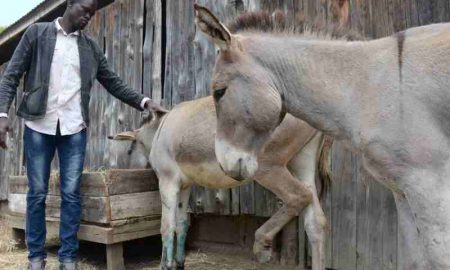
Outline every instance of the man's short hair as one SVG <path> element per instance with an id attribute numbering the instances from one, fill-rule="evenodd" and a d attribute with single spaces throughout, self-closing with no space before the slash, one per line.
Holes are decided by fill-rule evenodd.
<path id="1" fill-rule="evenodd" d="M 78 2 L 82 0 L 67 0 L 67 4 L 68 6 L 71 5 L 76 4 L 74 3 Z M 98 3 L 98 0 L 94 0 L 97 1 Z"/>

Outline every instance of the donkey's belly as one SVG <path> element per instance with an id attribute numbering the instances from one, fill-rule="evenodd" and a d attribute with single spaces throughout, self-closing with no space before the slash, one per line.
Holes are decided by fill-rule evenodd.
<path id="1" fill-rule="evenodd" d="M 209 188 L 229 188 L 241 185 L 249 181 L 238 181 L 231 178 L 224 174 L 217 162 L 202 162 L 204 163 L 186 164 L 179 164 L 185 176 L 198 185 Z"/>

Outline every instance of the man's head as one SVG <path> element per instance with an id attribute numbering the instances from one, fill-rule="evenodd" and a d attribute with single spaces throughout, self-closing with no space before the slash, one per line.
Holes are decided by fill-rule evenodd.
<path id="1" fill-rule="evenodd" d="M 97 9 L 98 0 L 67 0 L 67 8 L 65 12 L 64 17 L 66 17 L 68 23 L 70 23 L 71 28 L 75 31 L 84 29 L 87 25 L 92 17 L 94 16 Z"/>

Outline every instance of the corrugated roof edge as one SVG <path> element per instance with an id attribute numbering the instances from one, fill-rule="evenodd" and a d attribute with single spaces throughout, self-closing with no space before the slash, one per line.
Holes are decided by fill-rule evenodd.
<path id="1" fill-rule="evenodd" d="M 0 35 L 0 48 L 9 40 L 19 34 L 23 33 L 27 27 L 33 23 L 37 22 L 44 16 L 49 12 L 65 4 L 67 0 L 46 0 L 37 6 L 17 21 L 4 30 Z"/>
<path id="2" fill-rule="evenodd" d="M 66 4 L 66 0 L 45 0 L 17 21 L 4 30 L 0 35 L 0 65 L 9 60 L 14 50 L 15 46 L 22 35 L 29 25 L 43 20 L 43 18 L 49 19 L 48 15 L 58 9 L 63 9 Z M 113 0 L 98 0 L 98 8 L 100 9 L 109 4 L 115 1 Z M 57 16 L 61 16 L 63 14 L 59 14 L 53 18 L 49 18 L 54 20 Z"/>

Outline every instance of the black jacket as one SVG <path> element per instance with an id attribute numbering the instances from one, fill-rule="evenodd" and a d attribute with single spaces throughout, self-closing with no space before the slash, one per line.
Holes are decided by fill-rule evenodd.
<path id="1" fill-rule="evenodd" d="M 19 82 L 25 72 L 25 85 L 22 101 L 17 111 L 17 115 L 27 120 L 34 120 L 43 118 L 46 112 L 50 73 L 50 69 L 56 42 L 56 36 L 57 30 L 54 22 L 40 23 L 31 25 L 26 31 L 22 37 L 3 75 L 0 85 L 0 113 L 8 113 L 10 106 L 16 95 Z M 109 67 L 103 52 L 93 39 L 81 32 L 77 40 L 80 59 L 81 91 L 81 107 L 83 119 L 88 126 L 89 124 L 89 111 L 90 91 L 94 81 L 96 79 L 114 96 L 133 107 L 142 111 L 140 104 L 144 97 L 136 91 L 126 86 L 123 82 Z"/>

